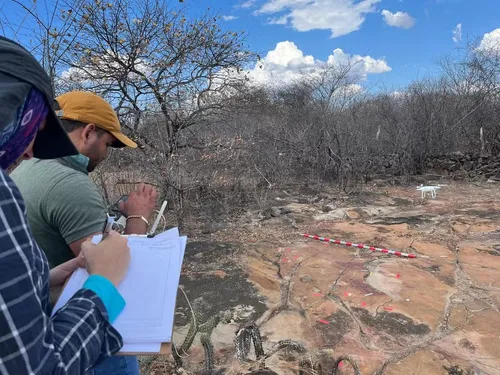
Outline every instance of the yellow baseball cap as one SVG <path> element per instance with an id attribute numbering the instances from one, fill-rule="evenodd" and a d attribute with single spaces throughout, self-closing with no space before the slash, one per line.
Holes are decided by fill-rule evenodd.
<path id="1" fill-rule="evenodd" d="M 136 148 L 137 144 L 127 137 L 121 131 L 121 127 L 116 113 L 109 103 L 94 93 L 81 91 L 73 91 L 55 98 L 59 104 L 60 110 L 56 111 L 58 118 L 76 121 L 88 124 L 94 124 L 98 127 L 111 133 L 117 140 L 112 147 L 119 148 L 127 146 L 132 148 Z"/>

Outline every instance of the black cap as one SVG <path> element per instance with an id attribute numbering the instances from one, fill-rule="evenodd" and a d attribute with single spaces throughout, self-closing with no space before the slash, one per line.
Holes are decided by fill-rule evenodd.
<path id="1" fill-rule="evenodd" d="M 35 58 L 19 44 L 0 35 L 0 129 L 6 126 L 14 117 L 17 109 L 21 106 L 30 90 L 34 87 L 45 96 L 47 103 L 51 108 L 48 113 L 45 129 L 37 134 L 33 150 L 35 157 L 41 159 L 51 159 L 78 154 L 78 150 L 76 149 L 56 115 L 54 111 L 60 109 L 55 98 L 50 79 L 47 74 Z"/>

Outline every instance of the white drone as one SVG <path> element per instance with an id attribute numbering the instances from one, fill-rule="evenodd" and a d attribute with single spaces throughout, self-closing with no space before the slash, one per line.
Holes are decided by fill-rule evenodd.
<path id="1" fill-rule="evenodd" d="M 436 191 L 442 187 L 447 185 L 442 185 L 438 184 L 437 186 L 424 186 L 422 183 L 420 186 L 416 188 L 416 190 L 420 190 L 422 199 L 423 199 L 426 197 L 427 193 L 430 193 L 432 198 L 435 199 L 436 197 Z"/>

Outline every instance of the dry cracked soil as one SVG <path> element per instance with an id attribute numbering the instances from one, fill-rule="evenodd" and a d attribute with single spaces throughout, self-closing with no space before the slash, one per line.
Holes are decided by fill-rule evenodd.
<path id="1" fill-rule="evenodd" d="M 332 360 L 342 355 L 348 355 L 358 364 L 361 374 L 427 374 L 500 374 L 500 185 L 452 182 L 438 191 L 436 199 L 421 199 L 414 186 L 373 186 L 358 194 L 342 195 L 323 188 L 293 193 L 281 190 L 269 199 L 269 209 L 249 211 L 233 222 L 208 230 L 194 226 L 185 230 L 190 238 L 180 283 L 200 318 L 205 320 L 221 311 L 229 311 L 232 320 L 218 324 L 212 335 L 217 367 L 226 366 L 231 369 L 228 373 L 244 373 L 235 357 L 234 334 L 241 325 L 253 321 L 259 325 L 265 352 L 280 340 L 289 339 L 301 342 L 312 356 L 321 354 Z M 367 250 L 335 245 L 301 237 L 302 232 L 397 250 L 418 255 L 414 260 Z M 188 330 L 191 310 L 183 294 L 179 292 L 173 341 L 181 343 Z M 182 353 L 184 374 L 197 374 L 203 368 L 204 354 L 197 338 L 188 353 Z M 174 374 L 171 358 L 142 358 L 143 374 Z M 297 374 L 298 366 L 294 358 L 275 356 L 266 365 L 279 374 Z M 341 374 L 355 373 L 347 363 L 338 369 Z"/>

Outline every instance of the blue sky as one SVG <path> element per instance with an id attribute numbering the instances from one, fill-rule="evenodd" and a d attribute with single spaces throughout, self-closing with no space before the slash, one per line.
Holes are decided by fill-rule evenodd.
<path id="1" fill-rule="evenodd" d="M 198 14 L 208 7 L 226 18 L 222 25 L 233 30 L 245 30 L 248 34 L 247 42 L 251 50 L 259 52 L 263 59 L 263 69 L 253 68 L 253 77 L 258 80 L 284 81 L 298 77 L 305 72 L 312 72 L 321 61 L 340 62 L 350 58 L 361 63 L 356 70 L 366 86 L 375 89 L 398 90 L 415 80 L 439 73 L 438 60 L 444 56 L 457 53 L 457 48 L 466 46 L 467 40 L 482 39 L 488 33 L 493 33 L 500 44 L 500 0 L 184 0 L 182 4 L 172 0 L 169 4 L 186 6 L 189 13 Z M 12 16 L 19 8 L 9 0 L 2 0 L 0 17 Z M 453 40 L 453 30 L 461 23 L 461 40 Z M 28 3 L 34 0 L 23 0 Z"/>
<path id="2" fill-rule="evenodd" d="M 250 48 L 261 51 L 264 57 L 268 51 L 275 49 L 277 43 L 284 41 L 291 41 L 306 55 L 311 55 L 316 59 L 326 61 L 333 51 L 338 48 L 350 55 L 370 56 L 375 59 L 384 59 L 392 70 L 382 73 L 367 74 L 367 83 L 391 89 L 396 89 L 406 85 L 412 81 L 438 72 L 437 62 L 444 56 L 457 53 L 457 47 L 465 46 L 468 39 L 480 38 L 496 29 L 500 28 L 500 0 L 309 0 L 260 0 L 246 2 L 250 7 L 241 7 L 245 1 L 230 1 L 198 0 L 201 7 L 206 4 L 219 11 L 222 15 L 238 17 L 225 23 L 228 27 L 247 30 Z M 360 16 L 365 19 L 359 26 L 359 30 L 345 30 L 343 35 L 333 37 L 330 27 L 341 22 L 328 22 L 336 19 L 335 12 L 343 10 L 343 18 L 356 20 L 355 15 L 361 4 L 370 9 Z M 414 26 L 403 29 L 404 22 L 391 26 L 386 23 L 382 11 L 387 10 L 393 14 L 404 12 L 414 19 Z M 462 40 L 458 43 L 453 40 L 453 31 L 458 24 L 462 24 Z M 272 24 L 273 20 L 294 11 L 299 11 L 287 19 L 287 24 Z M 258 13 L 266 6 L 281 9 L 275 13 Z M 301 26 L 300 13 L 310 16 L 307 27 Z M 185 3 L 193 2 L 194 6 L 196 0 L 185 0 Z M 357 22 L 347 22 L 347 27 Z"/>

